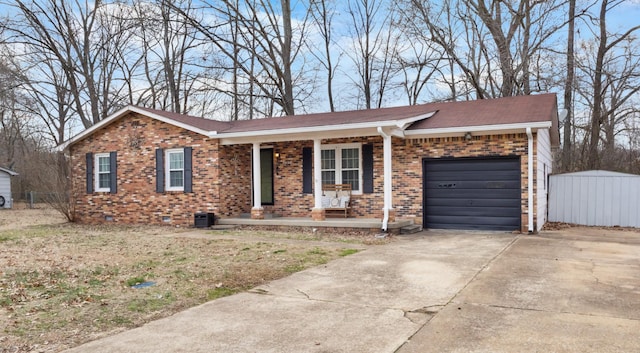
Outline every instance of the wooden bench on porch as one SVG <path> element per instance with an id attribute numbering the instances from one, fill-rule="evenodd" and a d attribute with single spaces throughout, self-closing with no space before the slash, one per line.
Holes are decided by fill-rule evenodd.
<path id="1" fill-rule="evenodd" d="M 335 216 L 347 218 L 349 215 L 351 209 L 350 205 L 351 199 L 351 190 L 352 192 L 351 184 L 323 184 L 323 190 L 322 205 L 325 210 L 325 215 L 328 217 Z"/>

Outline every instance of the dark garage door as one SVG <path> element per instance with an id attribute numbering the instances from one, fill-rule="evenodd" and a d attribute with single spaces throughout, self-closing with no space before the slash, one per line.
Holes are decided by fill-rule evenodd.
<path id="1" fill-rule="evenodd" d="M 423 223 L 426 228 L 449 229 L 505 230 L 510 231 L 520 229 L 521 214 L 520 210 L 521 200 L 520 165 L 520 158 L 469 158 L 447 159 L 423 159 L 423 185 L 424 215 Z"/>

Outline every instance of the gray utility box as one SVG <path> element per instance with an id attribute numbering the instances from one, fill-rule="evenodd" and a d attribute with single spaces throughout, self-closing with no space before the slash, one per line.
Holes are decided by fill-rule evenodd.
<path id="1" fill-rule="evenodd" d="M 212 226 L 215 222 L 214 213 L 195 213 L 194 216 L 194 224 L 195 228 L 206 228 Z"/>

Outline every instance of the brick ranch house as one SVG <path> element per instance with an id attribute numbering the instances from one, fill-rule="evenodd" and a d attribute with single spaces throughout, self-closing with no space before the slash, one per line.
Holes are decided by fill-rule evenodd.
<path id="1" fill-rule="evenodd" d="M 438 103 L 410 106 L 225 122 L 131 106 L 122 109 L 61 145 L 70 159 L 75 217 L 81 223 L 169 224 L 179 226 L 193 226 L 195 213 L 212 213 L 223 219 L 248 214 L 257 220 L 271 213 L 289 217 L 304 217 L 320 222 L 325 219 L 328 205 L 322 189 L 325 184 L 351 184 L 350 217 L 379 219 L 384 230 L 397 219 L 411 219 L 427 228 L 481 229 L 538 231 L 546 221 L 547 177 L 552 172 L 552 151 L 559 143 L 556 95 L 543 94 L 485 100 Z"/>

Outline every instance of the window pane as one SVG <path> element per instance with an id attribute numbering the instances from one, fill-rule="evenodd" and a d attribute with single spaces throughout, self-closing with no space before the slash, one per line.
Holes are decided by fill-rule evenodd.
<path id="1" fill-rule="evenodd" d="M 169 153 L 169 169 L 172 170 L 179 170 L 184 169 L 184 153 L 182 152 L 177 152 L 173 153 Z"/>
<path id="2" fill-rule="evenodd" d="M 359 168 L 359 150 L 356 148 L 351 148 L 347 149 L 343 149 L 342 152 L 342 168 L 347 169 Z"/>
<path id="3" fill-rule="evenodd" d="M 184 182 L 183 171 L 170 171 L 170 187 L 182 187 L 184 186 Z"/>
<path id="4" fill-rule="evenodd" d="M 103 189 L 103 188 L 106 189 L 110 188 L 110 174 L 108 173 L 99 173 L 98 178 L 99 176 L 98 184 L 99 182 L 98 188 Z"/>
<path id="5" fill-rule="evenodd" d="M 322 171 L 322 184 L 335 184 L 335 171 Z"/>
<path id="6" fill-rule="evenodd" d="M 322 150 L 321 153 L 321 169 L 335 169 L 335 150 Z"/>
<path id="7" fill-rule="evenodd" d="M 98 168 L 99 173 L 108 173 L 110 170 L 110 158 L 108 157 L 98 157 Z"/>
<path id="8" fill-rule="evenodd" d="M 342 173 L 342 183 L 347 184 L 351 184 L 352 188 L 352 190 L 359 190 L 359 174 L 358 170 L 343 170 Z"/>

